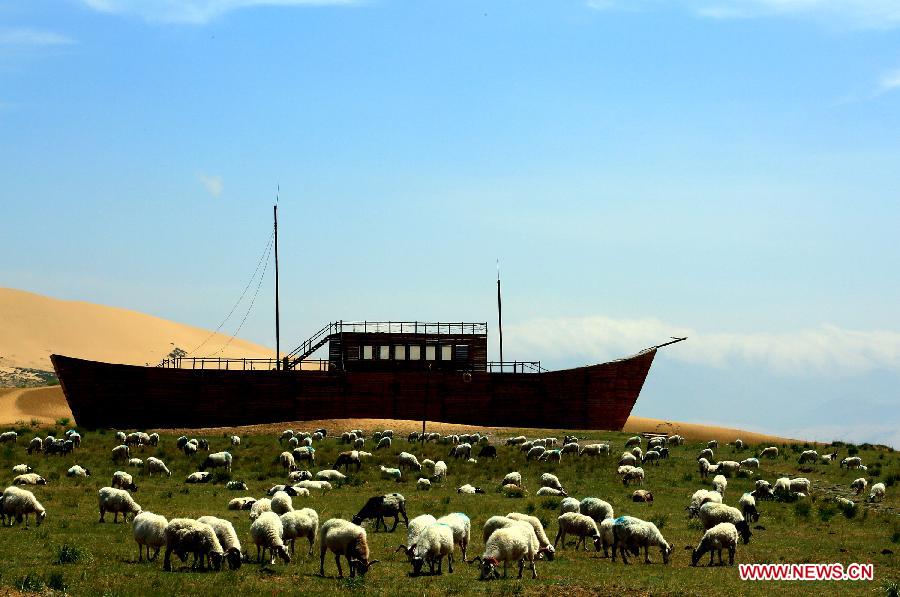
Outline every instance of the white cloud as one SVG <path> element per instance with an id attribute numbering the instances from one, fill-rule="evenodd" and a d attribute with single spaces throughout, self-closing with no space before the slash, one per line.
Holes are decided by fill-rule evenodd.
<path id="1" fill-rule="evenodd" d="M 74 40 L 62 35 L 51 31 L 29 28 L 2 28 L 0 31 L 0 44 L 9 45 L 43 46 L 64 45 L 75 44 Z"/>
<path id="2" fill-rule="evenodd" d="M 900 0 L 678 0 L 683 8 L 701 17 L 721 20 L 728 19 L 770 17 L 789 17 L 816 20 L 843 27 L 870 29 L 890 29 L 900 26 Z M 607 10 L 611 8 L 634 8 L 636 4 L 647 8 L 658 0 L 587 0 L 586 5 L 591 8 Z"/>
<path id="3" fill-rule="evenodd" d="M 889 91 L 900 88 L 900 68 L 883 74 L 879 81 L 879 91 L 883 93 Z"/>
<path id="4" fill-rule="evenodd" d="M 198 174 L 198 178 L 209 194 L 213 197 L 219 197 L 224 189 L 224 184 L 222 178 L 214 175 L 210 176 L 200 173 L 202 174 Z"/>
<path id="5" fill-rule="evenodd" d="M 290 7 L 348 5 L 356 4 L 358 0 L 81 0 L 86 6 L 99 12 L 137 16 L 149 22 L 203 25 L 224 14 L 239 9 L 252 7 L 275 6 Z"/>
<path id="6" fill-rule="evenodd" d="M 508 345 L 520 347 L 523 355 L 528 353 L 546 355 L 552 359 L 574 361 L 584 364 L 625 356 L 638 350 L 664 342 L 671 336 L 687 336 L 689 340 L 665 351 L 666 358 L 686 363 L 725 368 L 733 366 L 759 367 L 780 375 L 829 377 L 860 374 L 881 369 L 900 371 L 900 333 L 892 331 L 854 331 L 827 324 L 804 330 L 779 333 L 707 333 L 653 319 L 631 320 L 617 320 L 604 317 L 541 319 L 507 327 Z"/>

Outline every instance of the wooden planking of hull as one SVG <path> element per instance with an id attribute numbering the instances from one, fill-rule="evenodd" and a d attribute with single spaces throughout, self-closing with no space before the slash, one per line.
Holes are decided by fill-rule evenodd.
<path id="1" fill-rule="evenodd" d="M 585 367 L 537 373 L 381 372 L 279 371 L 244 371 L 177 369 L 104 363 L 59 355 L 50 356 L 60 383 L 78 425 L 88 428 L 122 428 L 221 427 L 300 420 L 360 418 L 423 420 L 483 426 L 538 428 L 621 430 L 639 395 L 657 350 L 651 349 L 628 358 Z"/>

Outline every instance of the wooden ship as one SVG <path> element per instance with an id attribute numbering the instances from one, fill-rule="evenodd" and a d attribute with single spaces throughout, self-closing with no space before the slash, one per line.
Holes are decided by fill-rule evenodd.
<path id="1" fill-rule="evenodd" d="M 588 366 L 552 371 L 545 370 L 538 361 L 502 361 L 502 330 L 500 337 L 501 361 L 488 361 L 488 327 L 486 323 L 362 322 L 336 321 L 328 324 L 283 358 L 254 359 L 174 357 L 152 367 L 106 363 L 55 354 L 50 357 L 77 424 L 89 428 L 125 428 L 223 427 L 284 421 L 359 418 L 425 420 L 483 426 L 621 430 L 639 395 L 658 348 L 684 339 L 676 338 L 623 359 Z M 276 345 L 281 344 L 278 329 L 277 211 L 276 207 Z M 311 356 L 327 344 L 327 358 L 313 360 Z M 498 309 L 501 301 L 498 275 Z"/>

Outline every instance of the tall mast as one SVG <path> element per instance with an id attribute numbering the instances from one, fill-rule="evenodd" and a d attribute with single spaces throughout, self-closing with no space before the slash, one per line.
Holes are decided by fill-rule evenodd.
<path id="1" fill-rule="evenodd" d="M 502 320 L 501 282 L 500 281 L 500 268 L 499 259 L 497 259 L 497 295 L 498 317 L 499 340 L 500 360 L 500 370 L 503 371 L 503 343 Z"/>
<path id="2" fill-rule="evenodd" d="M 276 370 L 280 370 L 281 366 L 280 357 L 280 321 L 279 298 L 279 273 L 278 250 L 278 232 L 277 209 L 277 197 L 276 203 L 273 207 L 274 219 L 274 234 L 275 256 L 275 316 L 276 338 Z"/>

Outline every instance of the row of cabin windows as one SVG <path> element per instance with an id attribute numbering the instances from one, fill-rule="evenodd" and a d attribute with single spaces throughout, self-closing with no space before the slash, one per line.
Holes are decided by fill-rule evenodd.
<path id="1" fill-rule="evenodd" d="M 460 345 L 444 344 L 440 345 L 428 344 L 423 347 L 419 345 L 383 345 L 379 346 L 367 345 L 360 347 L 348 347 L 348 359 L 355 360 L 359 357 L 359 349 L 361 348 L 361 359 L 366 360 L 422 360 L 424 352 L 424 361 L 436 361 L 439 353 L 441 361 L 455 360 L 460 361 L 468 361 L 469 345 Z"/>

